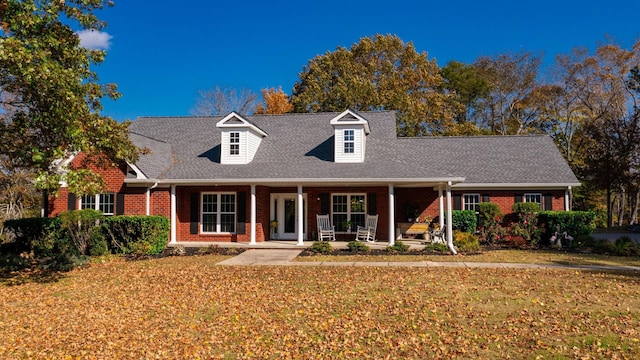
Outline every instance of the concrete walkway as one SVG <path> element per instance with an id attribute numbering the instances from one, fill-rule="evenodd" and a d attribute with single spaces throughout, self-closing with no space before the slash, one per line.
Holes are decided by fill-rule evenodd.
<path id="1" fill-rule="evenodd" d="M 628 271 L 640 271 L 640 267 L 636 266 L 615 266 L 581 265 L 541 264 L 513 263 L 490 263 L 468 262 L 435 262 L 431 261 L 413 262 L 304 262 L 297 262 L 291 261 L 302 252 L 302 249 L 295 250 L 289 249 L 250 249 L 234 257 L 218 263 L 218 265 L 247 266 L 276 265 L 299 266 L 340 266 L 344 267 L 357 266 L 400 267 L 444 267 L 467 268 L 499 268 L 522 269 L 557 269 L 580 270 L 592 270 L 601 271 L 605 270 Z"/>

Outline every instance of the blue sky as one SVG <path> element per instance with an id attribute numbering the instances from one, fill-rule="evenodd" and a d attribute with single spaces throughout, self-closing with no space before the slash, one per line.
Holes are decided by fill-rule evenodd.
<path id="1" fill-rule="evenodd" d="M 281 86 L 289 94 L 302 69 L 314 56 L 335 50 L 337 46 L 349 47 L 361 38 L 378 34 L 396 34 L 405 42 L 411 41 L 419 52 L 425 51 L 442 66 L 451 59 L 471 64 L 478 56 L 498 54 L 513 51 L 544 52 L 544 66 L 550 66 L 556 53 L 569 53 L 575 46 L 585 46 L 592 49 L 609 37 L 627 49 L 640 37 L 640 0 L 580 1 L 546 0 L 530 1 L 405 1 L 295 0 L 273 1 L 186 1 L 116 0 L 114 7 L 104 9 L 97 14 L 109 23 L 95 47 L 108 41 L 106 61 L 94 68 L 102 83 L 116 83 L 123 96 L 116 101 L 105 100 L 103 114 L 120 121 L 146 115 L 163 116 L 189 115 L 198 97 L 198 90 L 211 89 L 217 85 L 226 88 L 249 88 L 258 93 L 261 88 Z"/>

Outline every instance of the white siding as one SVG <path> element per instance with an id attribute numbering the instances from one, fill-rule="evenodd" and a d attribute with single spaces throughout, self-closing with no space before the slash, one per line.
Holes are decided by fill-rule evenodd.
<path id="1" fill-rule="evenodd" d="M 247 135 L 246 148 L 247 146 L 246 155 L 246 163 L 250 163 L 253 159 L 255 155 L 262 140 L 262 136 L 260 136 L 250 131 L 248 133 L 247 131 Z"/>
<path id="2" fill-rule="evenodd" d="M 364 128 L 361 126 L 335 126 L 335 140 L 334 155 L 336 163 L 359 163 L 364 161 L 365 149 L 365 137 Z M 344 153 L 344 130 L 354 130 L 354 153 Z"/>
<path id="3" fill-rule="evenodd" d="M 221 148 L 221 164 L 247 164 L 247 131 L 243 129 L 244 130 L 226 130 L 222 131 Z M 240 140 L 239 155 L 230 155 L 230 135 L 232 132 L 236 132 L 240 134 Z"/>

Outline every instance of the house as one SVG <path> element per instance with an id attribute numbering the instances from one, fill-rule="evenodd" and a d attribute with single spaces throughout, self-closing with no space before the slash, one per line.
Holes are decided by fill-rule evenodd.
<path id="1" fill-rule="evenodd" d="M 329 214 L 339 239 L 352 240 L 345 221 L 363 225 L 366 214 L 379 214 L 377 239 L 393 245 L 397 235 L 398 224 L 427 215 L 449 225 L 444 216 L 456 209 L 474 209 L 479 202 L 495 202 L 507 215 L 515 201 L 538 202 L 542 209 L 568 210 L 570 189 L 580 184 L 550 138 L 543 135 L 397 138 L 395 112 L 356 112 L 348 110 L 341 113 L 314 113 L 246 116 L 235 113 L 222 117 L 141 117 L 130 125 L 130 137 L 137 146 L 149 148 L 152 152 L 141 157 L 137 163 L 114 168 L 95 168 L 107 181 L 107 193 L 89 196 L 70 194 L 63 185 L 58 196 L 49 199 L 46 209 L 51 217 L 66 209 L 96 208 L 107 214 L 138 214 L 163 215 L 170 219 L 170 244 L 194 242 L 260 242 L 272 239 L 290 239 L 299 244 L 316 238 L 316 214 Z M 80 155 L 70 160 L 70 164 L 80 163 Z"/>

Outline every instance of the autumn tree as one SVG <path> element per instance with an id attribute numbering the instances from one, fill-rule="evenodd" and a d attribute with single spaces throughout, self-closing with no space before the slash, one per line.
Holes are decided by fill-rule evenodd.
<path id="1" fill-rule="evenodd" d="M 538 123 L 538 105 L 533 97 L 534 91 L 538 85 L 537 79 L 541 61 L 541 57 L 528 52 L 511 53 L 480 57 L 474 62 L 473 66 L 479 77 L 486 80 L 489 84 L 488 94 L 477 99 L 476 106 L 473 116 L 480 127 L 488 129 L 492 133 L 503 135 L 528 133 L 541 131 L 542 124 Z"/>
<path id="2" fill-rule="evenodd" d="M 99 84 L 96 74 L 91 70 L 91 66 L 104 61 L 105 51 L 81 48 L 79 38 L 72 28 L 100 30 L 106 25 L 93 13 L 111 2 L 98 0 L 37 1 L 33 0 L 0 0 L 0 106 L 0 155 L 15 167 L 33 168 L 42 187 L 57 189 L 59 179 L 55 165 L 55 161 L 79 151 L 92 155 L 102 154 L 109 162 L 135 161 L 139 150 L 130 142 L 127 129 L 128 123 L 119 123 L 108 117 L 100 115 L 102 97 L 117 99 L 120 95 L 113 84 Z"/>
<path id="3" fill-rule="evenodd" d="M 258 104 L 255 111 L 256 114 L 282 114 L 290 112 L 293 110 L 293 106 L 288 95 L 284 93 L 281 87 L 276 88 L 278 89 L 272 88 L 261 89 L 264 105 L 261 103 Z"/>
<path id="4" fill-rule="evenodd" d="M 405 44 L 401 39 L 393 35 L 378 35 L 371 37 L 365 37 L 349 48 L 339 47 L 334 51 L 313 57 L 303 69 L 293 89 L 293 104 L 295 112 L 343 111 L 348 108 L 358 111 L 379 110 L 398 110 L 398 133 L 403 136 L 414 136 L 432 134 L 448 134 L 456 128 L 454 117 L 462 106 L 455 95 L 443 91 L 443 79 L 436 61 L 428 58 L 426 52 L 418 53 L 411 42 Z"/>
<path id="5" fill-rule="evenodd" d="M 213 89 L 199 91 L 199 97 L 191 110 L 191 114 L 197 116 L 211 116 L 226 115 L 234 111 L 243 114 L 253 114 L 258 104 L 258 94 L 249 89 L 244 89 L 238 90 L 231 88 L 223 88 L 217 86 Z"/>
<path id="6" fill-rule="evenodd" d="M 459 124 L 472 122 L 475 127 L 480 128 L 479 124 L 475 123 L 476 117 L 473 115 L 477 108 L 480 100 L 489 96 L 491 88 L 488 80 L 479 74 L 475 66 L 455 61 L 449 61 L 442 69 L 442 73 L 444 80 L 444 88 L 455 93 L 464 107 L 455 117 Z"/>

